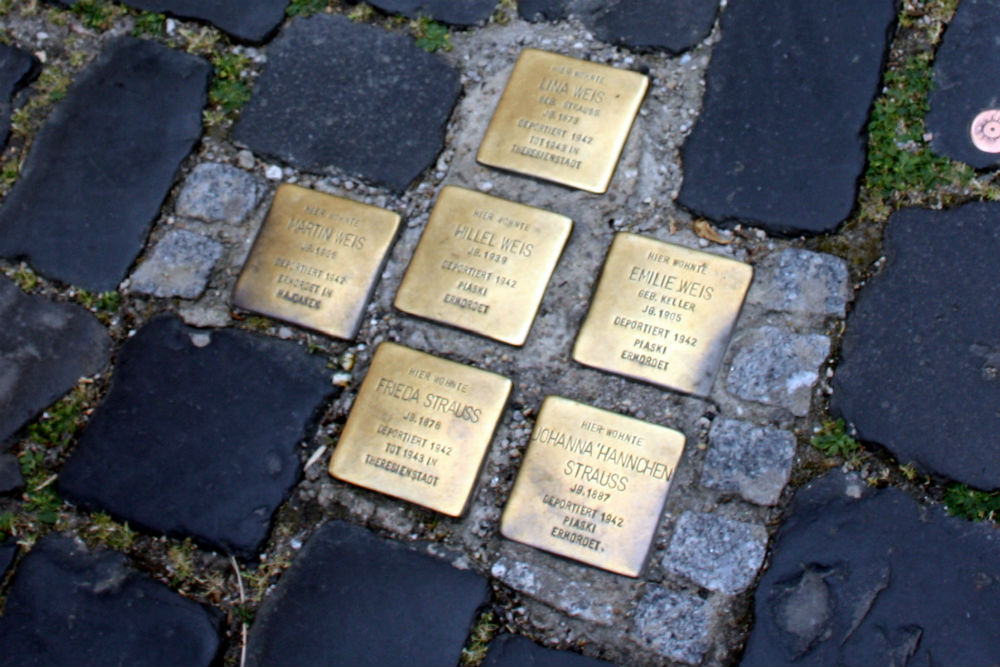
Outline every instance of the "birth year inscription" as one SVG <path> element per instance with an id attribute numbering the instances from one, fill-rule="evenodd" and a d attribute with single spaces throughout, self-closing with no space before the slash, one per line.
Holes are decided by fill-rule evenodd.
<path id="1" fill-rule="evenodd" d="M 703 397 L 709 393 L 752 278 L 752 266 L 728 258 L 624 232 L 616 235 L 608 254 L 591 306 L 574 347 L 573 358 L 583 364 Z"/>
<path id="2" fill-rule="evenodd" d="M 386 256 L 400 223 L 400 215 L 386 210 L 289 184 L 282 184 L 278 189 L 269 213 L 256 239 L 233 293 L 233 301 L 236 306 L 298 324 L 343 339 L 353 338 Z"/>
<path id="3" fill-rule="evenodd" d="M 483 140 L 477 158 L 483 164 L 541 178 L 591 192 L 602 193 L 607 190 L 638 110 L 647 90 L 649 78 L 642 74 L 535 49 L 525 49 L 518 58 Z"/>
<path id="4" fill-rule="evenodd" d="M 393 343 L 383 343 L 378 348 L 351 411 L 331 460 L 330 474 L 347 482 L 421 505 L 450 516 L 462 514 L 512 387 L 511 380 L 497 374 L 446 360 Z"/>
<path id="5" fill-rule="evenodd" d="M 552 273 L 572 228 L 572 222 L 565 216 L 455 186 L 447 186 L 441 192 L 397 294 L 395 304 L 400 310 L 475 332 L 512 345 L 522 345 L 525 341 Z"/>
<path id="6" fill-rule="evenodd" d="M 683 449 L 685 436 L 677 431 L 552 395 L 544 400 L 526 454 L 501 522 L 501 534 L 511 539 L 624 575 L 639 577 L 658 523 L 674 471 Z"/>

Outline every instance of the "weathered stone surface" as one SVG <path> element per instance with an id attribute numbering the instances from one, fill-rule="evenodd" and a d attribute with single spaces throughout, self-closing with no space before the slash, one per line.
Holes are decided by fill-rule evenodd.
<path id="1" fill-rule="evenodd" d="M 948 211 L 906 209 L 891 216 L 885 235 L 887 260 L 881 272 L 865 286 L 848 321 L 842 348 L 842 359 L 833 381 L 832 410 L 857 426 L 860 438 L 886 446 L 903 464 L 912 462 L 923 470 L 985 489 L 1000 488 L 1000 443 L 996 436 L 1000 427 L 1000 273 L 1000 229 L 996 225 L 1000 204 L 973 203 Z"/>
<path id="2" fill-rule="evenodd" d="M 437 56 L 419 49 L 410 38 L 368 25 L 351 22 L 347 17 L 319 14 L 306 19 L 294 19 L 270 45 L 268 63 L 232 134 L 256 153 L 284 160 L 299 168 L 316 171 L 336 167 L 397 191 L 403 191 L 422 171 L 434 163 L 442 147 L 445 125 L 460 90 L 458 73 Z"/>
<path id="3" fill-rule="evenodd" d="M 640 601 L 633 622 L 633 630 L 642 644 L 659 654 L 671 659 L 690 664 L 699 664 L 710 645 L 712 634 L 717 621 L 717 612 L 712 601 L 684 592 L 678 592 L 658 586 L 650 585 Z"/>
<path id="4" fill-rule="evenodd" d="M 262 42 L 272 33 L 285 18 L 285 9 L 290 0 L 255 0 L 251 3 L 244 0 L 213 0 L 209 2 L 202 0 L 124 0 L 123 4 L 143 10 L 167 14 L 181 18 L 207 21 L 227 33 L 238 39 L 253 42 Z"/>
<path id="5" fill-rule="evenodd" d="M 513 589 L 563 611 L 572 616 L 598 624 L 609 626 L 617 622 L 623 609 L 627 608 L 637 589 L 637 584 L 630 580 L 592 568 L 565 561 L 553 561 L 551 556 L 517 545 L 506 545 L 505 551 L 491 568 L 491 575 Z"/>
<path id="6" fill-rule="evenodd" d="M 746 298 L 748 303 L 762 305 L 772 311 L 843 317 L 846 313 L 846 305 L 853 297 L 846 260 L 831 255 L 793 248 L 788 248 L 780 252 L 769 255 L 755 266 L 755 279 Z"/>
<path id="7" fill-rule="evenodd" d="M 154 247 L 149 255 L 131 276 L 130 291 L 164 297 L 196 298 L 204 291 L 214 266 L 224 252 L 222 244 L 199 234 L 183 229 L 170 229 Z"/>
<path id="8" fill-rule="evenodd" d="M 664 50 L 675 53 L 690 49 L 708 36 L 713 25 L 719 4 L 718 0 L 612 0 L 608 3 L 597 0 L 519 0 L 518 5 L 519 16 L 531 22 L 560 20 L 572 15 L 578 16 L 600 40 L 640 50 Z"/>
<path id="9" fill-rule="evenodd" d="M 802 488 L 796 496 L 785 524 L 778 531 L 770 564 L 755 594 L 754 626 L 743 658 L 743 665 L 812 665 L 993 664 L 1000 653 L 1000 538 L 995 527 L 947 517 L 939 507 L 919 505 L 895 487 L 873 491 L 860 480 L 834 472 Z"/>
<path id="10" fill-rule="evenodd" d="M 986 168 L 1000 162 L 1000 153 L 991 153 L 979 150 L 972 142 L 970 131 L 973 121 L 980 112 L 992 109 L 1000 109 L 1000 90 L 993 75 L 1000 67 L 1000 52 L 997 48 L 995 27 L 1000 19 L 1000 4 L 993 0 L 962 0 L 946 30 L 934 62 L 934 84 L 928 99 L 930 108 L 926 118 L 926 129 L 932 134 L 931 147 L 935 152 L 967 163 L 977 168 Z"/>
<path id="11" fill-rule="evenodd" d="M 11 111 L 11 99 L 20 89 L 29 84 L 37 74 L 39 67 L 39 62 L 31 53 L 5 44 L 0 44 L 0 149 L 4 146 L 9 138 Z"/>
<path id="12" fill-rule="evenodd" d="M 51 534 L 41 539 L 20 562 L 0 622 L 0 634 L 3 638 L 0 665 L 210 665 L 216 659 L 219 648 L 222 615 L 185 598 L 152 579 L 133 570 L 122 554 L 110 551 L 88 553 L 83 546 L 66 537 Z"/>
<path id="13" fill-rule="evenodd" d="M 394 14 L 401 14 L 410 18 L 425 16 L 440 22 L 460 26 L 471 26 L 484 21 L 490 17 L 497 4 L 497 0 L 465 0 L 458 2 L 451 0 L 372 0 L 368 3 L 383 11 Z"/>
<path id="14" fill-rule="evenodd" d="M 684 513 L 679 519 L 662 564 L 666 570 L 686 577 L 705 588 L 730 595 L 742 592 L 752 583 L 763 561 L 766 549 L 767 535 L 765 526 L 745 523 L 716 515 L 689 511 Z"/>
<path id="15" fill-rule="evenodd" d="M 191 535 L 213 547 L 253 559 L 267 536 L 272 515 L 299 477 L 301 467 L 296 445 L 305 436 L 311 420 L 333 389 L 321 358 L 311 356 L 294 344 L 234 330 L 200 330 L 188 328 L 171 316 L 162 316 L 151 321 L 123 346 L 108 397 L 94 415 L 59 477 L 60 490 L 65 496 L 87 508 L 103 509 L 146 530 L 176 535 Z"/>
<path id="16" fill-rule="evenodd" d="M 521 18 L 532 22 L 541 21 L 554 21 L 566 18 L 577 0 L 518 0 L 517 9 Z"/>
<path id="17" fill-rule="evenodd" d="M 684 181 L 678 200 L 687 209 L 721 223 L 748 222 L 775 233 L 816 233 L 833 230 L 852 210 L 865 158 L 865 129 L 872 101 L 879 89 L 882 65 L 896 11 L 893 0 L 849 0 L 836 3 L 730 3 L 722 15 L 722 39 L 713 49 L 702 114 L 683 148 Z"/>
<path id="18" fill-rule="evenodd" d="M 796 416 L 804 416 L 808 413 L 813 387 L 819 379 L 818 369 L 830 352 L 830 339 L 821 335 L 796 334 L 775 326 L 764 326 L 746 333 L 736 344 L 738 350 L 727 378 L 728 391 L 741 398 L 787 409 Z"/>
<path id="19" fill-rule="evenodd" d="M 264 192 L 264 184 L 258 177 L 239 168 L 219 163 L 201 163 L 195 167 L 187 178 L 176 203 L 176 213 L 182 216 L 199 219 L 208 222 L 225 222 L 231 224 L 242 223 L 259 202 Z"/>
<path id="20" fill-rule="evenodd" d="M 4 577 L 12 564 L 17 554 L 18 546 L 16 539 L 12 537 L 9 537 L 0 544 L 0 580 Z"/>
<path id="21" fill-rule="evenodd" d="M 0 451 L 5 451 L 4 442 L 27 422 L 74 386 L 80 378 L 98 372 L 108 361 L 110 338 L 106 330 L 95 317 L 81 307 L 70 304 L 58 304 L 41 297 L 27 295 L 13 282 L 0 274 L 0 359 Z"/>
<path id="22" fill-rule="evenodd" d="M 718 0 L 616 0 L 608 3 L 587 22 L 598 38 L 604 41 L 642 50 L 651 49 L 662 49 L 675 54 L 691 48 L 707 37 L 713 25 L 719 4 Z"/>
<path id="23" fill-rule="evenodd" d="M 795 436 L 791 432 L 775 428 L 755 425 L 749 422 L 718 417 L 712 424 L 709 434 L 709 448 L 706 454 L 701 481 L 705 487 L 727 492 L 735 492 L 748 501 L 762 505 L 775 505 L 789 479 L 795 453 Z"/>
<path id="24" fill-rule="evenodd" d="M 23 488 L 24 482 L 19 463 L 16 457 L 12 453 L 4 452 L 0 454 L 0 494 L 7 494 L 18 489 Z"/>
<path id="25" fill-rule="evenodd" d="M 33 143 L 21 175 L 0 211 L 0 257 L 27 257 L 35 269 L 49 277 L 96 291 L 114 290 L 142 248 L 148 229 L 170 188 L 175 173 L 201 134 L 201 114 L 211 67 L 205 60 L 154 43 L 130 38 L 116 38 L 76 81 L 65 98 L 53 111 Z"/>
<path id="26" fill-rule="evenodd" d="M 486 601 L 488 583 L 472 571 L 456 569 L 444 561 L 412 550 L 400 543 L 379 538 L 367 530 L 341 521 L 332 521 L 319 528 L 262 604 L 251 629 L 247 650 L 247 665 L 297 664 L 302 665 L 457 665 L 478 607 Z"/>
<path id="27" fill-rule="evenodd" d="M 611 663 L 575 653 L 543 647 L 523 636 L 504 633 L 490 641 L 487 655 L 481 664 L 485 667 L 611 667 Z"/>

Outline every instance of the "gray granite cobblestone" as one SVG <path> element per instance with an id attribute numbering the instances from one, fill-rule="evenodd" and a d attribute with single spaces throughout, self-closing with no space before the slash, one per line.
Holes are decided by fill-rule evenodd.
<path id="1" fill-rule="evenodd" d="M 213 268 L 224 251 L 222 244 L 197 233 L 182 229 L 171 229 L 153 248 L 146 260 L 142 262 L 131 276 L 130 291 L 162 297 L 180 297 L 188 299 L 195 299 L 204 291 Z"/>
<path id="2" fill-rule="evenodd" d="M 640 642 L 657 653 L 672 660 L 694 665 L 699 664 L 708 650 L 716 619 L 715 610 L 712 602 L 692 593 L 675 591 L 659 586 L 649 586 L 639 603 L 633 622 L 633 630 Z"/>
<path id="3" fill-rule="evenodd" d="M 764 559 L 767 540 L 767 532 L 764 526 L 737 521 L 717 515 L 695 512 L 685 512 L 679 519 L 663 561 L 663 567 L 667 570 L 685 577 L 708 589 L 730 595 L 740 593 L 752 583 Z"/>
<path id="4" fill-rule="evenodd" d="M 765 426 L 758 426 L 751 422 L 718 417 L 713 423 L 709 433 L 708 448 L 702 473 L 702 485 L 720 491 L 737 493 L 747 501 L 763 505 L 775 505 L 789 479 L 795 456 L 795 435 L 788 431 Z"/>
<path id="5" fill-rule="evenodd" d="M 221 163 L 203 163 L 196 166 L 186 179 L 176 204 L 176 211 L 178 215 L 202 220 L 206 222 L 225 222 L 231 224 L 241 224 L 259 202 L 264 192 L 264 186 L 260 178 L 242 169 Z"/>
<path id="6" fill-rule="evenodd" d="M 812 391 L 819 379 L 819 368 L 830 353 L 830 339 L 826 336 L 815 334 L 799 334 L 771 325 L 766 325 L 746 333 L 735 344 L 737 351 L 726 379 L 726 385 L 729 391 L 741 398 L 785 409 L 797 416 L 804 416 L 808 413 L 812 398 Z"/>
<path id="7" fill-rule="evenodd" d="M 747 297 L 747 303 L 760 305 L 773 311 L 844 317 L 847 305 L 853 296 L 850 286 L 847 264 L 843 259 L 832 255 L 795 248 L 787 248 L 766 258 L 755 266 L 757 278 L 752 285 Z"/>

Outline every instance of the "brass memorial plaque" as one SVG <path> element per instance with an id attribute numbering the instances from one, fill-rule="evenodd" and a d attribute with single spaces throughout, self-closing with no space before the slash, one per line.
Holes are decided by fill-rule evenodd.
<path id="1" fill-rule="evenodd" d="M 365 307 L 400 223 L 400 216 L 390 211 L 289 184 L 282 184 L 278 188 L 270 211 L 257 237 L 233 293 L 233 303 L 239 307 L 298 324 L 339 338 L 350 339 L 355 335 Z"/>
<path id="2" fill-rule="evenodd" d="M 565 216 L 455 186 L 447 186 L 441 192 L 396 296 L 395 305 L 400 310 L 478 333 L 512 345 L 522 345 L 525 341 L 549 280 L 572 228 L 572 221 Z"/>
<path id="3" fill-rule="evenodd" d="M 421 505 L 450 516 L 460 516 L 475 483 L 478 472 L 512 387 L 511 380 L 497 374 L 443 359 L 389 342 L 379 345 L 334 452 L 329 469 L 331 475 L 341 480 Z"/>
<path id="4" fill-rule="evenodd" d="M 508 538 L 620 574 L 638 578 L 655 533 L 673 474 L 686 440 L 681 432 L 551 395 L 543 401 L 524 460 L 502 517 L 501 533 Z"/>
<path id="5" fill-rule="evenodd" d="M 477 159 L 483 164 L 541 178 L 598 194 L 606 192 L 636 115 L 648 87 L 649 78 L 642 74 L 535 49 L 525 49 L 518 58 L 480 147 Z"/>
<path id="6" fill-rule="evenodd" d="M 752 278 L 752 267 L 739 261 L 624 232 L 616 235 L 608 254 L 590 309 L 576 341 L 573 356 L 579 363 L 704 397 L 709 393 Z"/>

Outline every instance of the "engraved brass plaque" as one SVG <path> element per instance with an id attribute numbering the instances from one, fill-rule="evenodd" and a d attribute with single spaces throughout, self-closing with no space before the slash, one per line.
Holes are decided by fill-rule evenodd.
<path id="1" fill-rule="evenodd" d="M 525 49 L 518 58 L 483 139 L 477 158 L 483 164 L 541 178 L 572 187 L 600 194 L 606 192 L 636 115 L 648 87 L 649 78 L 642 74 L 535 49 Z"/>
<path id="2" fill-rule="evenodd" d="M 556 396 L 549 396 L 543 402 L 524 460 L 501 520 L 501 533 L 508 538 L 620 574 L 638 578 L 655 533 L 673 474 L 684 447 L 685 436 L 680 432 Z"/>
<path id="3" fill-rule="evenodd" d="M 278 189 L 268 216 L 259 233 L 233 292 L 233 302 L 236 306 L 304 326 L 338 338 L 349 339 L 355 335 L 365 307 L 400 223 L 400 216 L 390 211 L 289 184 L 281 184 Z"/>
<path id="4" fill-rule="evenodd" d="M 443 359 L 396 344 L 385 342 L 377 350 L 334 452 L 329 469 L 331 475 L 347 482 L 421 505 L 446 515 L 458 516 L 462 514 L 512 387 L 511 380 L 497 374 Z"/>
<path id="5" fill-rule="evenodd" d="M 739 261 L 624 232 L 616 235 L 608 254 L 590 309 L 579 334 L 573 352 L 574 359 L 583 364 L 703 397 L 709 393 L 752 278 L 752 267 Z"/>
<path id="6" fill-rule="evenodd" d="M 447 186 L 442 190 L 396 296 L 395 304 L 400 310 L 481 334 L 512 345 L 522 345 L 525 341 L 550 278 L 572 228 L 572 221 L 565 216 L 455 186 Z"/>

